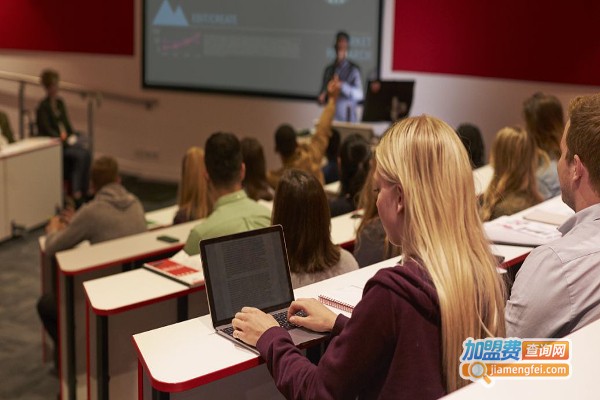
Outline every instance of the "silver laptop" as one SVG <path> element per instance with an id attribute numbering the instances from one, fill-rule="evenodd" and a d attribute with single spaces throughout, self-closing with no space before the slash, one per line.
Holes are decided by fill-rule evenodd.
<path id="1" fill-rule="evenodd" d="M 304 345 L 322 339 L 325 334 L 315 332 L 290 324 L 287 320 L 287 310 L 294 297 L 282 226 L 276 225 L 269 227 L 200 241 L 199 245 L 212 323 L 217 333 L 257 353 L 257 349 L 232 337 L 233 329 L 231 322 L 235 314 L 245 306 L 256 307 L 274 316 L 281 326 L 287 329 L 296 345 Z"/>

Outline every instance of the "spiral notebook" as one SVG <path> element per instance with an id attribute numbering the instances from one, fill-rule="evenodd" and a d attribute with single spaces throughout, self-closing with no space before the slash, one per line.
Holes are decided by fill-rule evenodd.
<path id="1" fill-rule="evenodd" d="M 348 286 L 328 291 L 326 291 L 318 296 L 319 301 L 324 304 L 346 312 L 351 313 L 356 305 L 361 300 L 364 288 L 359 286 L 350 285 Z"/>

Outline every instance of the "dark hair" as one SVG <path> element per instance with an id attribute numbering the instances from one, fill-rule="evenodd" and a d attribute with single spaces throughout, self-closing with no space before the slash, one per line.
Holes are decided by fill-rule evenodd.
<path id="1" fill-rule="evenodd" d="M 275 137 L 276 151 L 280 153 L 284 158 L 290 157 L 295 151 L 297 146 L 296 133 L 294 129 L 289 124 L 285 124 L 278 127 L 275 133 Z"/>
<path id="2" fill-rule="evenodd" d="M 538 92 L 526 99 L 523 105 L 523 113 L 528 133 L 532 135 L 537 147 L 545 152 L 551 158 L 560 158 L 560 143 L 564 128 L 564 120 L 562 104 L 555 96 Z"/>
<path id="3" fill-rule="evenodd" d="M 52 85 L 58 84 L 59 80 L 59 76 L 58 72 L 52 69 L 46 69 L 41 72 L 40 80 L 42 84 L 45 88 L 49 88 Z"/>
<path id="4" fill-rule="evenodd" d="M 341 138 L 340 133 L 337 129 L 333 128 L 331 130 L 331 134 L 326 152 L 326 156 L 329 161 L 336 161 L 339 155 Z"/>
<path id="5" fill-rule="evenodd" d="M 290 265 L 290 271 L 298 273 L 312 273 L 325 270 L 336 264 L 340 257 L 340 249 L 332 243 L 330 231 L 331 227 L 331 220 L 328 202 L 322 185 L 312 174 L 296 169 L 288 169 L 283 173 L 276 190 L 272 216 L 272 224 L 281 224 L 284 230 Z"/>
<path id="6" fill-rule="evenodd" d="M 464 123 L 459 125 L 456 131 L 467 151 L 473 168 L 479 168 L 485 164 L 484 158 L 485 148 L 481 132 L 477 126 L 468 123 Z"/>
<path id="7" fill-rule="evenodd" d="M 360 192 L 368 176 L 370 166 L 371 154 L 371 148 L 369 143 L 365 137 L 357 133 L 353 133 L 346 137 L 342 143 L 340 150 L 340 173 L 341 195 L 347 196 L 353 201 L 356 206 L 357 201 L 356 197 Z"/>
<path id="8" fill-rule="evenodd" d="M 341 40 L 346 40 L 349 44 L 350 39 L 349 35 L 347 32 L 343 31 L 338 31 L 336 34 L 336 43 L 334 44 L 338 45 L 336 44 Z"/>
<path id="9" fill-rule="evenodd" d="M 103 156 L 95 160 L 92 165 L 91 172 L 91 180 L 95 190 L 97 191 L 106 185 L 112 183 L 116 182 L 118 178 L 118 165 L 116 160 L 112 157 L 107 156 Z"/>
<path id="10" fill-rule="evenodd" d="M 213 185 L 220 187 L 226 187 L 231 185 L 240 181 L 240 174 L 242 162 L 242 156 L 240 142 L 236 136 L 231 133 L 218 132 L 212 134 L 207 140 L 205 146 L 205 163 L 208 174 Z"/>
<path id="11" fill-rule="evenodd" d="M 247 194 L 251 198 L 255 200 L 263 199 L 269 201 L 273 200 L 273 196 L 268 185 L 266 175 L 266 166 L 263 148 L 259 141 L 254 138 L 243 138 L 240 143 L 244 163 L 246 168 L 244 179 L 242 183 Z"/>

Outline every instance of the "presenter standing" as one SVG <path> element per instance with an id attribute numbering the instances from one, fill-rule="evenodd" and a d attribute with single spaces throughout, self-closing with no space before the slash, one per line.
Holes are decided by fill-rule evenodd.
<path id="1" fill-rule="evenodd" d="M 336 110 L 334 119 L 339 121 L 358 122 L 356 108 L 358 104 L 364 97 L 360 72 L 359 67 L 347 59 L 349 44 L 349 35 L 345 32 L 341 31 L 336 34 L 335 50 L 336 52 L 336 58 L 334 62 L 326 67 L 320 92 L 318 99 L 320 104 L 326 104 L 327 100 L 327 85 L 332 80 L 339 80 L 340 84 L 340 93 L 336 102 Z"/>

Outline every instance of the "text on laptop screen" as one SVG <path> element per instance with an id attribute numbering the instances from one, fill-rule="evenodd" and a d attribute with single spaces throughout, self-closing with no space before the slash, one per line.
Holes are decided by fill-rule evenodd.
<path id="1" fill-rule="evenodd" d="M 263 309 L 276 305 L 286 304 L 293 300 L 293 294 L 288 277 L 289 273 L 286 261 L 286 255 L 282 239 L 279 231 L 271 231 L 259 235 L 243 237 L 238 239 L 212 242 L 204 248 L 206 260 L 204 266 L 209 272 L 214 302 L 212 312 L 216 321 L 230 320 L 243 306 L 250 306 Z"/>

